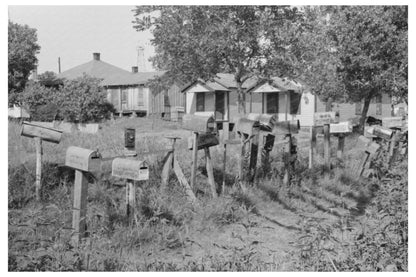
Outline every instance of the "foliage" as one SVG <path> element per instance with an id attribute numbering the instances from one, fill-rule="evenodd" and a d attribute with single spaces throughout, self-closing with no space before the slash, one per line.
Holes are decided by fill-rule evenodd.
<path id="1" fill-rule="evenodd" d="M 153 33 L 154 38 L 152 42 L 156 49 L 156 54 L 152 59 L 154 66 L 159 69 L 167 71 L 164 77 L 170 85 L 177 81 L 184 83 L 200 78 L 206 80 L 213 79 L 217 73 L 230 73 L 234 75 L 238 96 L 239 112 L 245 113 L 245 95 L 241 86 L 246 80 L 255 75 L 266 74 L 271 67 L 277 67 L 282 64 L 275 59 L 273 64 L 269 65 L 270 56 L 285 56 L 284 47 L 270 49 L 272 43 L 266 43 L 268 36 L 280 27 L 295 19 L 297 15 L 297 9 L 286 6 L 139 6 L 134 10 L 135 16 L 134 27 L 139 31 L 150 29 Z M 278 38 L 277 34 L 273 38 Z M 279 43 L 285 43 L 280 40 Z"/>
<path id="2" fill-rule="evenodd" d="M 55 119 L 58 113 L 58 108 L 56 102 L 58 91 L 53 88 L 49 88 L 44 86 L 40 83 L 31 81 L 27 85 L 23 91 L 20 96 L 20 101 L 23 105 L 28 111 L 31 116 L 32 120 L 43 121 L 51 121 Z"/>
<path id="3" fill-rule="evenodd" d="M 56 89 L 60 88 L 58 87 L 63 84 L 63 80 L 57 77 L 56 73 L 51 71 L 47 71 L 43 73 L 38 75 L 38 82 L 44 86 L 47 87 L 51 87 Z"/>
<path id="4" fill-rule="evenodd" d="M 48 73 L 41 78 L 39 82 L 29 82 L 22 94 L 21 101 L 28 110 L 33 120 L 48 121 L 56 119 L 63 119 L 69 122 L 96 122 L 109 118 L 114 109 L 113 105 L 107 101 L 105 92 L 99 84 L 100 80 L 86 75 L 73 80 L 64 80 L 62 86 L 58 86 L 62 80 L 54 78 L 53 74 Z"/>
<path id="5" fill-rule="evenodd" d="M 297 68 L 298 74 L 303 78 L 316 94 L 325 101 L 329 99 L 343 101 L 358 102 L 363 101 L 361 120 L 361 126 L 363 126 L 370 102 L 374 98 L 383 94 L 395 96 L 407 101 L 408 56 L 407 35 L 408 30 L 407 19 L 407 6 L 334 6 L 329 7 L 304 7 L 305 21 L 294 28 L 298 35 L 291 46 L 291 58 L 298 64 Z"/>
<path id="6" fill-rule="evenodd" d="M 37 43 L 37 38 L 36 29 L 31 28 L 27 25 L 22 25 L 9 21 L 8 26 L 8 85 L 9 105 L 18 103 L 18 95 L 24 88 L 30 74 L 32 70 L 36 69 L 37 61 L 36 54 L 39 54 L 40 47 Z"/>
<path id="7" fill-rule="evenodd" d="M 63 86 L 59 91 L 56 103 L 60 108 L 60 116 L 67 121 L 72 122 L 96 122 L 101 120 L 110 118 L 111 113 L 114 112 L 114 107 L 107 101 L 105 92 L 100 85 L 100 79 L 94 78 L 84 74 L 83 76 L 72 80 L 65 80 Z"/>

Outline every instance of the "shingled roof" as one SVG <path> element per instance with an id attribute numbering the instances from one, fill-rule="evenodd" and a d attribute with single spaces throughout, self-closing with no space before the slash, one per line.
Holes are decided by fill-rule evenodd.
<path id="1" fill-rule="evenodd" d="M 101 85 L 106 86 L 138 85 L 144 85 L 148 81 L 154 77 L 163 75 L 165 72 L 141 72 L 133 73 L 120 68 L 105 62 L 100 59 L 100 53 L 93 53 L 93 60 L 72 68 L 63 72 L 58 75 L 59 78 L 74 79 L 78 77 L 81 77 L 84 73 L 90 76 L 102 79 Z"/>

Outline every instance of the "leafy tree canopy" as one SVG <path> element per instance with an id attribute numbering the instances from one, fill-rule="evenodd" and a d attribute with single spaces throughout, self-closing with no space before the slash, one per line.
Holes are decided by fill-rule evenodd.
<path id="1" fill-rule="evenodd" d="M 37 61 L 36 54 L 39 54 L 40 47 L 37 43 L 37 38 L 36 29 L 30 27 L 26 25 L 22 25 L 9 21 L 8 28 L 8 84 L 9 104 L 13 104 L 17 102 L 17 94 L 21 92 L 24 88 L 30 74 L 37 66 Z"/>
<path id="2" fill-rule="evenodd" d="M 139 6 L 134 10 L 135 14 L 134 28 L 140 31 L 150 29 L 154 35 L 153 44 L 156 50 L 156 54 L 152 59 L 154 66 L 159 69 L 167 71 L 164 77 L 168 85 L 178 81 L 185 83 L 201 78 L 205 80 L 212 79 L 216 74 L 221 72 L 233 74 L 237 85 L 237 91 L 239 96 L 240 112 L 245 112 L 245 98 L 241 85 L 249 78 L 255 75 L 267 75 L 270 71 L 271 65 L 283 67 L 284 63 L 276 63 L 278 59 L 269 59 L 269 55 L 284 56 L 285 48 L 279 44 L 279 48 L 275 47 L 281 40 L 270 42 L 270 36 L 279 37 L 274 31 L 279 30 L 278 26 L 284 26 L 298 16 L 297 9 L 284 6 Z M 269 60 L 275 62 L 274 64 L 269 64 Z"/>

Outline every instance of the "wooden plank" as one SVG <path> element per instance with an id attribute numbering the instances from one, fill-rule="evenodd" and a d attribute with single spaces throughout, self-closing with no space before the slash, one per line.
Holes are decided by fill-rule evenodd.
<path id="1" fill-rule="evenodd" d="M 338 159 L 342 159 L 344 151 L 345 141 L 345 135 L 343 134 L 339 134 L 338 137 L 338 142 L 337 153 L 337 157 Z"/>
<path id="2" fill-rule="evenodd" d="M 208 182 L 210 186 L 211 192 L 213 198 L 217 198 L 218 196 L 216 190 L 216 186 L 214 178 L 212 161 L 209 148 L 204 148 L 205 153 L 205 157 L 206 167 L 208 178 Z"/>
<path id="3" fill-rule="evenodd" d="M 291 150 L 292 146 L 291 143 L 292 143 L 291 139 L 291 135 L 287 135 L 285 138 L 285 146 L 284 151 L 287 158 L 287 159 L 285 162 L 285 171 L 283 179 L 283 185 L 288 186 L 290 182 L 291 166 L 290 164 L 291 154 Z"/>
<path id="4" fill-rule="evenodd" d="M 86 177 L 82 171 L 76 169 L 75 173 L 74 192 L 73 215 L 72 221 L 73 235 L 72 240 L 75 245 L 79 245 L 78 244 L 81 238 L 85 237 L 86 227 L 86 217 L 88 186 L 88 181 Z"/>
<path id="5" fill-rule="evenodd" d="M 165 164 L 163 166 L 161 177 L 161 189 L 163 193 L 166 190 L 169 178 L 169 172 L 173 165 L 173 152 L 169 152 L 167 155 Z"/>
<path id="6" fill-rule="evenodd" d="M 21 135 L 24 136 L 33 138 L 34 137 L 38 137 L 42 138 L 42 140 L 54 143 L 59 143 L 61 139 L 62 135 L 62 131 L 57 129 L 50 128 L 43 126 L 33 124 L 29 122 L 24 121 L 22 124 Z"/>
<path id="7" fill-rule="evenodd" d="M 127 224 L 128 226 L 132 226 L 135 216 L 135 212 L 136 196 L 135 198 L 136 193 L 136 189 L 134 180 L 128 179 L 127 178 L 126 187 L 126 216 Z"/>
<path id="8" fill-rule="evenodd" d="M 325 124 L 324 127 L 324 155 L 325 167 L 328 169 L 330 169 L 330 139 L 329 124 Z"/>
<path id="9" fill-rule="evenodd" d="M 174 157 L 173 162 L 173 168 L 176 175 L 179 181 L 179 182 L 184 189 L 188 199 L 193 203 L 195 204 L 197 203 L 197 199 L 194 194 L 185 177 L 180 167 L 176 158 L 177 157 Z"/>
<path id="10" fill-rule="evenodd" d="M 221 192 L 223 195 L 225 191 L 226 181 L 226 168 L 227 152 L 227 144 L 223 144 L 223 168 L 222 185 Z"/>
<path id="11" fill-rule="evenodd" d="M 245 145 L 244 140 L 245 142 L 245 138 L 244 134 L 241 134 L 240 137 L 240 144 L 241 142 L 240 149 L 240 153 L 238 171 L 238 175 L 241 183 L 242 182 L 243 184 L 244 180 L 244 170 L 245 152 Z"/>
<path id="12" fill-rule="evenodd" d="M 192 159 L 191 176 L 191 188 L 193 188 L 195 187 L 196 177 L 197 166 L 198 152 L 198 136 L 199 136 L 198 132 L 193 132 L 193 142 L 194 142 L 192 155 Z"/>
<path id="13" fill-rule="evenodd" d="M 42 144 L 42 139 L 39 137 L 35 137 L 34 140 L 35 140 L 36 150 L 36 173 L 35 184 L 36 196 L 36 200 L 39 201 L 41 200 L 41 189 L 42 169 L 42 157 L 43 153 Z"/>

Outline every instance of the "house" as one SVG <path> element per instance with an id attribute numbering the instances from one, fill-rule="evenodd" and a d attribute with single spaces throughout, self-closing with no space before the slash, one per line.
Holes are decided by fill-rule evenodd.
<path id="1" fill-rule="evenodd" d="M 139 72 L 137 67 L 133 66 L 131 72 L 124 70 L 101 60 L 100 53 L 93 53 L 93 60 L 65 71 L 59 74 L 58 78 L 74 79 L 80 77 L 84 74 L 94 77 L 102 79 L 101 84 L 107 92 L 107 98 L 109 102 L 113 104 L 116 109 L 116 114 L 122 115 L 125 114 L 153 115 L 162 116 L 165 111 L 166 101 L 170 96 L 174 98 L 183 98 L 183 101 L 173 101 L 178 105 L 184 105 L 184 96 L 174 87 L 166 91 L 152 92 L 148 85 L 148 81 L 156 77 L 162 76 L 165 72 Z M 165 100 L 165 95 L 169 96 Z"/>
<path id="2" fill-rule="evenodd" d="M 254 78 L 248 79 L 243 85 L 246 95 L 246 111 L 249 113 L 264 113 L 277 115 L 277 121 L 295 120 L 299 120 L 301 126 L 311 126 L 313 123 L 314 113 L 327 111 L 328 107 L 331 111 L 339 112 L 341 122 L 361 115 L 362 103 L 340 103 L 332 102 L 329 108 L 326 102 L 320 101 L 319 97 L 313 94 L 301 83 L 287 78 L 277 77 L 273 77 L 268 80 L 261 80 Z M 213 81 L 209 81 L 205 82 L 201 80 L 196 81 L 183 88 L 182 92 L 186 93 L 186 104 L 185 112 L 189 114 L 213 114 L 218 122 L 227 121 L 234 123 L 239 116 L 237 108 L 237 91 L 236 84 L 231 74 L 217 74 Z M 383 97 L 379 97 L 370 104 L 368 115 L 379 118 L 391 116 L 391 98 L 387 95 L 383 95 Z"/>
<path id="3" fill-rule="evenodd" d="M 225 121 L 234 122 L 239 117 L 237 99 L 238 101 L 237 89 L 237 85 L 232 74 L 228 74 L 220 73 L 211 81 L 198 80 L 193 82 L 182 88 L 182 92 L 186 95 L 185 108 L 185 113 L 189 114 L 204 115 L 213 114 L 217 122 Z M 242 84 L 242 88 L 246 89 L 254 83 L 256 79 L 251 78 Z"/>

